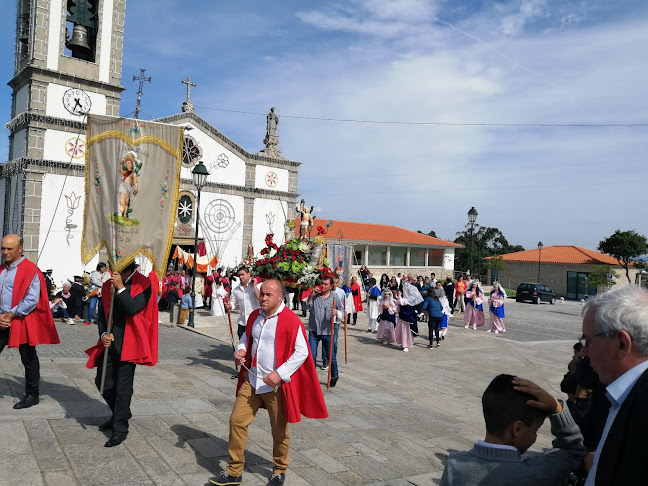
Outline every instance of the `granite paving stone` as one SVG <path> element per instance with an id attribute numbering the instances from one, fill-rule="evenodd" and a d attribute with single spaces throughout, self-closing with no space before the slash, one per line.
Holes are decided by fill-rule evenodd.
<path id="1" fill-rule="evenodd" d="M 40 405 L 19 412 L 11 408 L 24 392 L 24 372 L 16 349 L 5 349 L 0 356 L 0 419 L 5 424 L 0 429 L 0 486 L 17 484 L 40 485 L 203 485 L 226 465 L 229 416 L 234 402 L 235 385 L 228 331 L 222 325 L 189 331 L 179 327 L 160 327 L 160 363 L 154 367 L 137 367 L 130 433 L 123 445 L 112 449 L 102 447 L 110 432 L 100 433 L 96 427 L 110 414 L 94 383 L 95 371 L 86 370 L 83 350 L 97 341 L 96 326 L 59 326 L 61 345 L 38 347 L 43 379 Z M 484 433 L 480 394 L 495 375 L 504 371 L 528 377 L 560 395 L 559 384 L 570 357 L 573 340 L 579 333 L 578 307 L 565 304 L 564 333 L 543 342 L 539 334 L 516 329 L 516 319 L 509 318 L 510 335 L 500 336 L 465 329 L 455 318 L 443 346 L 432 354 L 424 347 L 425 330 L 410 353 L 377 344 L 374 336 L 366 338 L 364 315 L 359 326 L 348 330 L 349 364 L 340 361 L 340 380 L 335 388 L 325 390 L 326 372 L 317 371 L 330 416 L 327 420 L 306 419 L 290 426 L 292 463 L 287 475 L 286 486 L 389 485 L 437 485 L 448 452 L 469 449 Z M 266 485 L 272 466 L 272 439 L 266 410 L 260 410 L 250 428 L 246 454 L 245 485 Z M 551 445 L 550 429 L 545 423 L 531 452 L 538 452 Z M 529 306 L 507 302 L 507 315 L 529 310 Z M 548 305 L 541 308 L 533 312 L 553 311 Z M 208 319 L 198 311 L 196 319 Z"/>

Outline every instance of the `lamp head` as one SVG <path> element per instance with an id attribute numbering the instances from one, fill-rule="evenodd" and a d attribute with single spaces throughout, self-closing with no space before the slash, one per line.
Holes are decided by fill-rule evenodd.
<path id="1" fill-rule="evenodd" d="M 207 170 L 205 166 L 202 161 L 199 161 L 197 165 L 193 168 L 192 172 L 193 182 L 195 186 L 200 191 L 206 182 L 207 177 L 210 173 Z"/>
<path id="2" fill-rule="evenodd" d="M 468 215 L 469 223 L 475 223 L 476 219 L 477 219 L 478 213 L 474 206 L 468 211 Z"/>
<path id="3" fill-rule="evenodd" d="M 537 246 L 538 249 L 541 250 L 542 250 L 544 246 L 543 245 L 541 241 L 540 241 Z"/>

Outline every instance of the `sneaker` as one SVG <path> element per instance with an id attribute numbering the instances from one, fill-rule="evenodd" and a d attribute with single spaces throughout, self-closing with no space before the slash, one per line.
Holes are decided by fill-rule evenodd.
<path id="1" fill-rule="evenodd" d="M 440 343 L 438 340 L 436 343 L 436 347 L 440 347 Z"/>
<path id="2" fill-rule="evenodd" d="M 428 345 L 427 348 L 429 349 L 433 349 L 433 345 Z"/>
<path id="3" fill-rule="evenodd" d="M 91 325 L 91 322 L 89 321 L 85 321 L 84 324 L 85 326 L 90 325 Z"/>
<path id="4" fill-rule="evenodd" d="M 476 330 L 476 324 L 474 324 L 472 328 L 474 329 L 472 330 Z"/>
<path id="5" fill-rule="evenodd" d="M 469 327 L 469 325 L 466 324 L 465 327 L 467 330 Z"/>
<path id="6" fill-rule="evenodd" d="M 383 345 L 387 345 L 390 343 L 386 340 L 385 340 L 383 341 L 382 342 Z"/>
<path id="7" fill-rule="evenodd" d="M 404 353 L 405 352 L 408 352 L 410 350 L 407 348 L 403 348 Z"/>
<path id="8" fill-rule="evenodd" d="M 327 365 L 323 365 L 325 366 L 321 366 L 321 370 L 328 370 L 329 366 Z"/>
<path id="9" fill-rule="evenodd" d="M 371 332 L 376 333 L 377 333 L 377 330 L 374 330 Z"/>
<path id="10" fill-rule="evenodd" d="M 271 477 L 269 483 L 268 481 L 267 486 L 281 486 L 284 484 L 285 478 L 285 474 L 275 474 L 273 473 Z"/>
<path id="11" fill-rule="evenodd" d="M 221 471 L 220 476 L 214 477 L 208 479 L 209 483 L 213 484 L 217 486 L 221 486 L 240 485 L 242 480 L 242 475 L 238 476 L 232 476 L 228 474 L 224 471 Z M 284 484 L 282 483 L 275 483 L 278 484 Z"/>
<path id="12" fill-rule="evenodd" d="M 499 331 L 497 330 L 495 330 L 495 334 L 499 334 Z"/>
<path id="13" fill-rule="evenodd" d="M 490 330 L 485 331 L 489 333 L 493 331 L 489 329 Z"/>
<path id="14" fill-rule="evenodd" d="M 75 323 L 75 321 L 71 318 L 70 318 L 65 321 L 65 322 L 70 325 L 74 325 Z"/>

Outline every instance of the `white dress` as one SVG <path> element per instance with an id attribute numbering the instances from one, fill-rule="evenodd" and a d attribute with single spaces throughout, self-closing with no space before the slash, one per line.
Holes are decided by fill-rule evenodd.
<path id="1" fill-rule="evenodd" d="M 222 316 L 226 315 L 226 313 L 223 302 L 224 297 L 227 297 L 227 293 L 222 286 L 215 289 L 212 294 L 211 311 L 211 316 Z"/>

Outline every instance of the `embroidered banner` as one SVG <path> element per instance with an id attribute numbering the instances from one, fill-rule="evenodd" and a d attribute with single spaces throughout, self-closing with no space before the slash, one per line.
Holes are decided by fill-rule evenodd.
<path id="1" fill-rule="evenodd" d="M 82 260 L 85 265 L 102 248 L 106 249 L 111 267 L 114 271 L 120 271 L 138 255 L 143 254 L 150 260 L 158 276 L 162 279 L 171 245 L 173 226 L 178 199 L 182 158 L 183 127 L 138 120 L 94 115 L 89 115 L 87 123 L 86 149 L 84 226 L 81 246 Z"/>
<path id="2" fill-rule="evenodd" d="M 341 244 L 328 244 L 328 254 L 329 266 L 340 278 L 342 283 L 350 284 L 350 276 L 351 256 L 352 248 L 353 247 Z"/>

